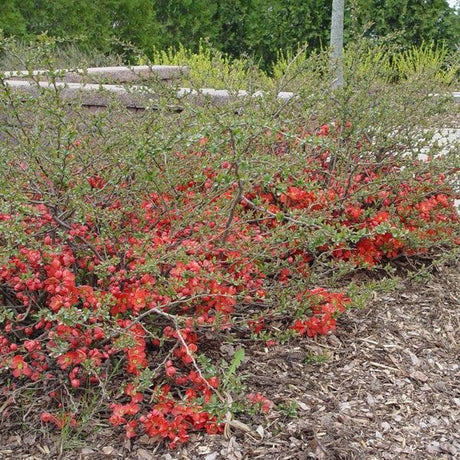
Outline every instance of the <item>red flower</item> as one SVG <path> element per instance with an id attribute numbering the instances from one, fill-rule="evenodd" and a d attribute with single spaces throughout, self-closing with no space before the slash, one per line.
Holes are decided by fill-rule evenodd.
<path id="1" fill-rule="evenodd" d="M 171 362 L 170 360 L 166 362 L 166 371 L 165 371 L 167 376 L 170 377 L 174 376 L 178 370 L 173 366 L 172 361 Z"/>
<path id="2" fill-rule="evenodd" d="M 13 371 L 12 373 L 14 377 L 19 377 L 23 375 L 29 377 L 32 375 L 32 371 L 28 364 L 25 362 L 23 357 L 19 355 L 15 355 L 10 361 L 10 366 Z"/>
<path id="3" fill-rule="evenodd" d="M 250 393 L 247 397 L 249 401 L 261 407 L 262 412 L 269 412 L 272 407 L 274 406 L 273 402 L 269 400 L 265 397 L 259 393 Z"/>
<path id="4" fill-rule="evenodd" d="M 96 176 L 89 177 L 87 180 L 92 189 L 103 189 L 106 184 L 106 182 L 102 177 L 95 175 Z"/>

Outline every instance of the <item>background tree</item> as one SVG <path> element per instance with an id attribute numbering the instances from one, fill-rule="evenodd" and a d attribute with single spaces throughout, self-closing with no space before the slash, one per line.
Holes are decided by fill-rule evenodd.
<path id="1" fill-rule="evenodd" d="M 0 30 L 2 30 L 5 35 L 18 35 L 20 36 L 25 34 L 27 25 L 25 20 L 17 6 L 16 0 L 3 0 L 0 4 Z"/>
<path id="2" fill-rule="evenodd" d="M 129 42 L 142 49 L 147 49 L 155 43 L 155 35 L 158 31 L 153 3 L 149 0 L 103 0 L 96 2 L 92 0 L 80 0 L 76 2 L 72 0 L 56 0 L 52 2 L 45 0 L 6 0 L 12 3 L 15 8 L 16 16 L 11 19 L 19 24 L 25 24 L 15 35 L 25 37 L 30 37 L 46 32 L 50 35 L 58 37 L 80 37 L 82 45 L 99 50 L 108 51 L 118 46 L 114 41 L 124 41 Z"/>
<path id="3" fill-rule="evenodd" d="M 253 54 L 266 65 L 275 61 L 280 50 L 284 51 L 308 44 L 310 50 L 327 46 L 329 35 L 331 7 L 330 3 L 319 0 L 280 0 L 268 2 L 260 0 L 255 3 L 249 15 L 246 43 L 248 51 Z"/>
<path id="4" fill-rule="evenodd" d="M 460 15 L 451 8 L 446 0 L 355 0 L 358 22 L 362 27 L 369 23 L 370 27 L 366 32 L 368 36 L 384 36 L 390 33 L 399 32 L 398 42 L 403 46 L 419 45 L 424 42 L 443 42 L 452 49 L 457 45 L 460 34 Z"/>
<path id="5" fill-rule="evenodd" d="M 214 23 L 217 24 L 217 32 L 214 38 L 216 46 L 222 51 L 236 57 L 249 53 L 248 44 L 248 32 L 253 25 L 254 17 L 254 12 L 257 6 L 258 0 L 235 0 L 233 1 L 222 1 L 218 2 L 214 17 Z"/>
<path id="6" fill-rule="evenodd" d="M 157 45 L 162 48 L 181 44 L 190 49 L 197 51 L 201 39 L 208 38 L 214 43 L 218 30 L 218 26 L 214 20 L 217 12 L 217 3 L 204 0 L 177 0 L 173 2 L 169 0 L 156 0 L 149 3 L 153 3 L 159 29 L 158 31 L 152 30 L 151 33 L 157 36 Z"/>
<path id="7" fill-rule="evenodd" d="M 0 27 L 5 35 L 23 38 L 31 38 L 44 32 L 57 37 L 85 37 L 79 42 L 84 46 L 101 51 L 121 51 L 120 42 L 129 42 L 148 55 L 153 54 L 153 48 L 162 49 L 181 44 L 186 48 L 197 51 L 201 39 L 207 38 L 212 46 L 235 57 L 248 54 L 268 70 L 280 51 L 295 50 L 298 46 L 307 44 L 310 51 L 328 46 L 331 21 L 332 1 L 318 0 L 221 0 L 214 2 L 202 0 L 89 0 L 0 0 Z M 345 37 L 350 29 L 351 10 L 355 11 L 354 24 L 359 32 L 365 31 L 371 37 L 386 35 L 391 32 L 399 32 L 398 39 L 401 46 L 406 47 L 428 41 L 444 42 L 454 50 L 460 34 L 460 15 L 450 8 L 446 0 L 351 0 L 346 2 Z"/>

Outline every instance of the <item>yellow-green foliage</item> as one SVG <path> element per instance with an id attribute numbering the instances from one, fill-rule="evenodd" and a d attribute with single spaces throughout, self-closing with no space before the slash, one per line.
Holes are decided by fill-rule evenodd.
<path id="1" fill-rule="evenodd" d="M 183 81 L 183 83 L 195 88 L 236 89 L 258 90 L 267 82 L 267 78 L 263 71 L 258 68 L 250 59 L 233 59 L 223 53 L 208 46 L 204 43 L 200 43 L 198 52 L 193 52 L 181 45 L 177 48 L 171 47 L 165 50 L 154 50 L 151 63 L 157 65 L 185 65 L 190 67 L 190 73 Z"/>
<path id="2" fill-rule="evenodd" d="M 404 81 L 413 81 L 423 79 L 441 87 L 448 87 L 458 83 L 459 62 L 458 57 L 443 46 L 425 43 L 418 47 L 414 46 L 404 51 L 392 42 L 387 40 L 379 42 L 375 42 L 368 40 L 363 40 L 349 45 L 344 54 L 344 67 L 348 78 L 370 80 L 383 83 L 394 83 Z"/>
<path id="3" fill-rule="evenodd" d="M 267 73 L 248 57 L 233 59 L 228 55 L 211 47 L 204 40 L 196 53 L 182 46 L 152 51 L 152 59 L 140 56 L 136 58 L 136 64 L 173 65 L 184 65 L 190 68 L 190 74 L 181 81 L 180 85 L 195 88 L 209 88 L 234 90 L 243 89 L 251 91 L 263 90 L 288 91 L 299 92 L 310 85 L 327 82 L 329 78 L 326 55 L 328 51 L 312 51 L 304 46 L 300 46 L 295 50 L 291 49 L 279 50 L 276 61 Z M 392 37 L 377 40 L 363 39 L 348 42 L 344 54 L 344 66 L 345 82 L 352 80 L 378 83 L 392 83 L 425 79 L 445 88 L 458 86 L 459 64 L 459 57 L 445 47 L 427 43 L 404 50 L 398 47 Z M 106 54 L 92 50 L 83 49 L 78 41 L 56 40 L 53 60 L 55 67 L 66 68 L 111 65 L 122 65 L 124 60 L 122 55 Z M 0 70 L 20 70 L 30 67 L 39 69 L 40 65 L 35 58 L 31 60 L 27 53 L 28 46 L 25 42 L 2 39 L 0 47 Z M 8 42 L 9 52 L 5 52 Z"/>
<path id="4" fill-rule="evenodd" d="M 296 51 L 290 49 L 278 51 L 277 59 L 268 73 L 260 69 L 248 58 L 234 59 L 223 53 L 210 47 L 204 41 L 200 46 L 198 52 L 193 52 L 182 46 L 165 50 L 154 50 L 152 63 L 162 65 L 186 65 L 190 67 L 190 73 L 182 83 L 187 86 L 198 88 L 211 88 L 235 90 L 239 89 L 256 90 L 298 91 L 307 85 L 324 80 L 327 76 L 328 69 L 324 67 L 326 50 L 322 52 L 310 52 L 305 46 L 299 46 Z M 426 44 L 406 50 L 402 50 L 393 44 L 391 40 L 361 40 L 347 45 L 344 55 L 344 65 L 345 75 L 354 80 L 362 80 L 385 83 L 422 78 L 426 78 L 441 86 L 449 86 L 455 83 L 459 70 L 458 59 L 444 47 Z"/>
<path id="5" fill-rule="evenodd" d="M 393 67 L 396 73 L 399 77 L 404 79 L 421 78 L 430 78 L 442 85 L 449 85 L 455 82 L 457 76 L 460 68 L 458 55 L 451 55 L 447 49 L 443 46 L 437 46 L 425 43 L 418 47 L 414 46 L 405 51 L 398 53 L 393 56 Z"/>
<path id="6" fill-rule="evenodd" d="M 348 46 L 344 54 L 344 63 L 345 77 L 361 80 L 382 82 L 386 83 L 395 80 L 395 71 L 391 64 L 391 56 L 399 53 L 400 51 L 392 47 L 386 43 L 377 43 L 367 40 L 363 40 Z"/>
<path id="7" fill-rule="evenodd" d="M 287 75 L 291 74 L 295 74 L 305 70 L 308 63 L 307 51 L 306 47 L 299 47 L 296 53 L 292 49 L 284 50 L 279 50 L 277 54 L 277 59 L 272 68 L 272 75 L 275 80 L 280 80 Z"/>

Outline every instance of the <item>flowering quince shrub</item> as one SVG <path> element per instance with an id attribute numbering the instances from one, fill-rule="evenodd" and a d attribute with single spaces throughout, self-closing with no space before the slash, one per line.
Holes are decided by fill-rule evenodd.
<path id="1" fill-rule="evenodd" d="M 186 441 L 192 429 L 215 433 L 222 431 L 222 421 L 212 409 L 219 397 L 219 376 L 201 372 L 197 362 L 205 330 L 231 330 L 238 324 L 257 334 L 267 331 L 280 314 L 273 306 L 276 284 L 293 293 L 292 307 L 288 316 L 283 312 L 285 328 L 293 334 L 311 337 L 336 329 L 336 319 L 351 303 L 345 292 L 334 292 L 322 287 L 296 289 L 299 273 L 307 277 L 314 261 L 326 254 L 330 260 L 346 261 L 357 267 L 370 267 L 404 254 L 422 253 L 442 236 L 450 237 L 458 220 L 449 191 L 429 192 L 435 186 L 443 189 L 443 176 L 422 180 L 396 190 L 383 185 L 376 194 L 358 202 L 352 191 L 377 179 L 381 173 L 366 165 L 354 175 L 348 189 L 350 198 L 343 200 L 344 191 L 333 179 L 326 188 L 319 172 L 328 168 L 328 156 L 319 155 L 320 168 L 307 165 L 303 185 L 293 178 L 275 175 L 269 185 L 253 184 L 238 202 L 239 209 L 226 240 L 209 238 L 209 229 L 221 236 L 229 220 L 224 213 L 219 221 L 219 210 L 235 192 L 235 186 L 213 198 L 211 208 L 199 212 L 200 218 L 178 232 L 174 230 L 174 222 L 183 211 L 198 206 L 218 173 L 206 168 L 204 183 L 186 182 L 175 187 L 179 195 L 148 193 L 137 210 L 127 212 L 119 223 L 115 218 L 113 225 L 130 229 L 111 240 L 102 234 L 90 217 L 85 223 L 72 222 L 57 234 L 52 210 L 36 195 L 21 212 L 1 213 L 0 219 L 5 225 L 13 221 L 28 237 L 28 244 L 18 244 L 2 262 L 0 276 L 3 311 L 0 339 L 0 370 L 6 383 L 2 391 L 11 391 L 32 380 L 51 400 L 41 415 L 41 421 L 58 427 L 79 425 L 78 413 L 63 412 L 62 389 L 78 394 L 90 388 L 99 389 L 117 368 L 120 392 L 112 389 L 107 404 L 108 420 L 111 425 L 124 427 L 128 438 L 144 433 L 167 441 L 171 447 Z M 308 247 L 295 237 L 299 218 L 306 210 L 313 215 L 321 215 L 325 226 L 347 230 L 350 240 L 322 241 L 315 247 Z M 248 400 L 266 413 L 273 405 L 260 394 L 248 394 Z M 270 233 L 280 228 L 285 236 L 292 232 L 294 237 L 274 248 Z M 173 262 L 154 256 L 178 248 L 180 256 Z M 102 177 L 88 179 L 90 191 L 104 186 Z M 330 202 L 343 199 L 342 206 L 329 213 Z M 412 233 L 424 244 L 415 248 L 409 237 Z M 267 273 L 277 260 L 282 263 L 276 273 Z M 256 253 L 267 253 L 264 263 L 254 258 Z M 116 212 L 123 204 L 115 201 L 109 204 Z"/>
<path id="2" fill-rule="evenodd" d="M 222 432 L 227 411 L 223 370 L 205 360 L 211 346 L 209 338 L 251 336 L 272 345 L 297 337 L 324 335 L 336 329 L 338 317 L 353 303 L 345 288 L 326 282 L 331 270 L 370 270 L 397 258 L 431 254 L 458 245 L 458 220 L 450 177 L 434 159 L 421 162 L 390 151 L 384 160 L 376 158 L 370 138 L 354 132 L 354 124 L 324 123 L 305 128 L 306 123 L 279 124 L 234 117 L 233 113 L 206 130 L 196 125 L 197 109 L 182 114 L 183 125 L 172 129 L 169 117 L 145 114 L 145 120 L 122 111 L 96 114 L 83 122 L 71 117 L 56 94 L 42 96 L 50 111 L 33 115 L 25 101 L 18 102 L 4 89 L 3 103 L 26 120 L 11 141 L 2 141 L 2 168 L 8 173 L 0 200 L 0 373 L 7 416 L 13 417 L 22 388 L 32 387 L 39 421 L 57 429 L 82 427 L 85 417 L 83 401 L 88 394 L 100 395 L 93 416 L 123 430 L 129 439 L 145 434 L 172 447 L 187 441 L 191 431 Z M 273 409 L 273 403 L 257 392 L 239 398 L 263 413 Z"/>

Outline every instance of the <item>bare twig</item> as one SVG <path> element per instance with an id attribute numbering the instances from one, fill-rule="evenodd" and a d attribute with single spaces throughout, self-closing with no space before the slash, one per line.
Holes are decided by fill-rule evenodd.
<path id="1" fill-rule="evenodd" d="M 232 132 L 230 132 L 231 140 L 231 145 L 234 158 L 233 168 L 234 170 L 237 182 L 237 193 L 233 201 L 228 218 L 225 225 L 225 229 L 222 236 L 222 244 L 225 244 L 229 234 L 231 224 L 234 218 L 237 206 L 240 202 L 243 196 L 243 188 L 241 179 L 239 173 L 239 162 L 237 158 L 237 151 L 236 144 L 234 136 Z"/>

